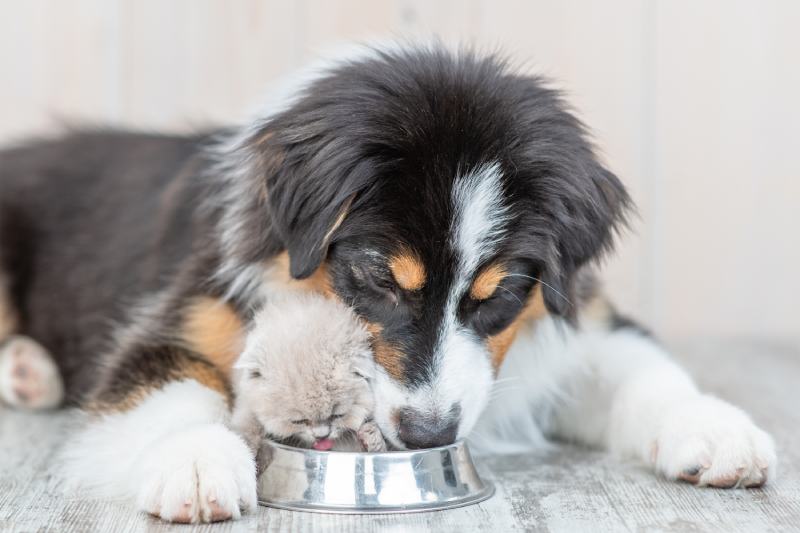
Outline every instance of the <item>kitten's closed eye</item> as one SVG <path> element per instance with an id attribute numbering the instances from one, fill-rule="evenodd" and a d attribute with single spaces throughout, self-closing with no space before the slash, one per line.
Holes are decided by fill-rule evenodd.
<path id="1" fill-rule="evenodd" d="M 333 414 L 330 416 L 330 420 L 335 420 L 343 418 L 345 415 L 345 413 L 341 413 L 343 414 Z"/>
<path id="2" fill-rule="evenodd" d="M 353 376 L 369 381 L 370 380 L 367 376 L 363 374 L 358 371 L 353 371 Z"/>
<path id="3" fill-rule="evenodd" d="M 261 372 L 260 371 L 256 369 L 253 369 L 249 371 L 249 374 L 250 378 L 255 379 L 261 378 L 262 376 Z"/>
<path id="4" fill-rule="evenodd" d="M 308 419 L 300 419 L 298 420 L 291 420 L 291 423 L 298 425 L 310 425 L 310 420 Z"/>

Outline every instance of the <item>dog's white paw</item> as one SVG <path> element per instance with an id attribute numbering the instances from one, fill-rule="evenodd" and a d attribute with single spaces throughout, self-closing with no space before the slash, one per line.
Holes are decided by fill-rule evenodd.
<path id="1" fill-rule="evenodd" d="M 62 402 L 64 390 L 59 370 L 47 350 L 34 340 L 24 336 L 12 336 L 0 345 L 0 398 L 11 406 L 29 409 L 42 409 L 56 407 Z"/>
<path id="2" fill-rule="evenodd" d="M 241 438 L 220 424 L 206 424 L 174 433 L 145 451 L 138 467 L 141 477 L 138 499 L 139 508 L 167 521 L 186 523 L 212 522 L 240 518 L 242 512 L 253 510 L 257 506 L 256 483 L 256 469 L 252 453 Z"/>
<path id="3" fill-rule="evenodd" d="M 756 426 L 743 411 L 714 397 L 706 396 L 697 396 L 668 409 L 655 442 L 652 444 L 651 457 L 658 471 L 671 479 L 682 480 L 701 486 L 709 486 L 722 488 L 739 487 L 757 487 L 774 478 L 777 464 L 774 442 L 768 434 Z"/>

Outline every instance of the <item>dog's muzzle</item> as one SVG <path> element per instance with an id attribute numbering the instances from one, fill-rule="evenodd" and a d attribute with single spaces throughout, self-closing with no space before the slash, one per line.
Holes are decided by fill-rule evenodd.
<path id="1" fill-rule="evenodd" d="M 427 413 L 406 407 L 399 411 L 398 436 L 407 448 L 412 449 L 429 448 L 447 445 L 453 443 L 457 437 L 461 411 L 460 406 L 455 405 L 444 416 Z"/>

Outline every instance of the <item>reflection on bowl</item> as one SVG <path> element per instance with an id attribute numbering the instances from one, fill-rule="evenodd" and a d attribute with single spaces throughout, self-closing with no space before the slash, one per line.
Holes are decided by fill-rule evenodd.
<path id="1" fill-rule="evenodd" d="M 465 441 L 459 441 L 451 445 L 422 450 L 375 453 L 341 452 L 330 452 L 296 448 L 269 442 L 272 449 L 271 460 L 259 478 L 259 499 L 261 504 L 285 509 L 334 513 L 395 513 L 439 510 L 477 503 L 491 497 L 495 487 L 479 478 Z"/>

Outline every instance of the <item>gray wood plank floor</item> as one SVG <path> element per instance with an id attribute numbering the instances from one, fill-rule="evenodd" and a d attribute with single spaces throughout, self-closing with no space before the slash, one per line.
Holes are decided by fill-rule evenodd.
<path id="1" fill-rule="evenodd" d="M 708 390 L 743 407 L 777 439 L 780 465 L 777 482 L 763 489 L 743 490 L 700 489 L 656 478 L 641 465 L 608 457 L 604 453 L 563 445 L 534 456 L 503 456 L 483 458 L 480 466 L 497 485 L 497 496 L 477 506 L 440 512 L 398 516 L 344 516 L 295 513 L 264 508 L 240 521 L 197 527 L 170 525 L 134 511 L 126 504 L 65 497 L 54 484 L 54 457 L 69 427 L 70 413 L 27 414 L 0 408 L 0 531 L 49 531 L 61 533 L 92 531 L 204 531 L 215 532 L 244 531 L 489 531 L 496 533 L 511 531 L 723 531 L 744 532 L 800 530 L 800 347 L 750 342 L 703 342 L 674 345 L 677 357 L 694 372 L 701 384 Z"/>

